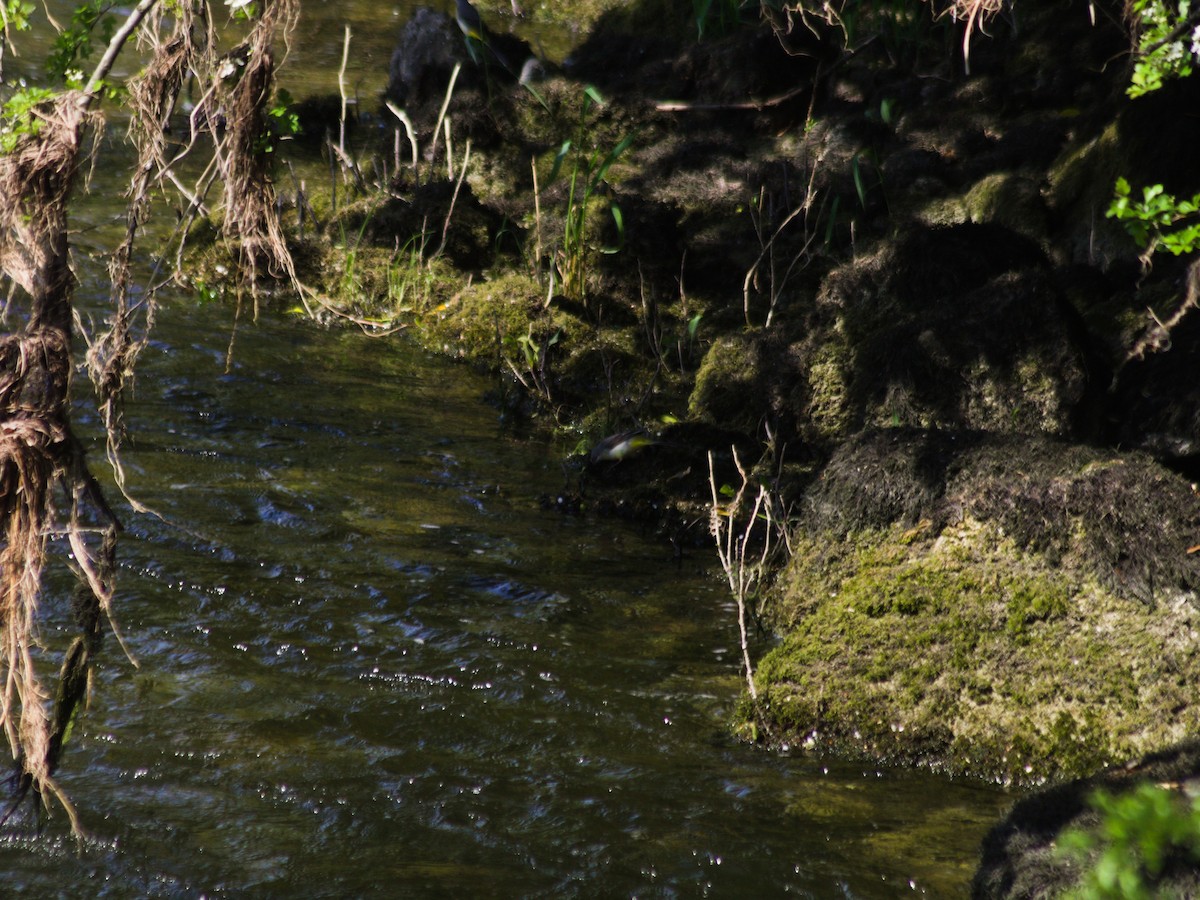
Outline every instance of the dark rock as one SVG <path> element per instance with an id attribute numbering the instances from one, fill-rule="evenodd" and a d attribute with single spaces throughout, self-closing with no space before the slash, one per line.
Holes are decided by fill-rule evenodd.
<path id="1" fill-rule="evenodd" d="M 384 96 L 399 107 L 413 113 L 411 107 L 424 107 L 435 101 L 440 103 L 456 64 L 470 65 L 463 36 L 453 19 L 445 14 L 422 7 L 417 9 L 410 20 L 405 24 L 389 65 L 389 80 Z"/>
<path id="2" fill-rule="evenodd" d="M 540 71 L 541 65 L 525 42 L 511 35 L 487 31 L 484 45 L 475 44 L 473 53 L 455 21 L 446 14 L 423 7 L 417 9 L 403 29 L 389 64 L 389 79 L 384 98 L 408 113 L 419 128 L 432 127 L 443 102 L 455 65 L 462 65 L 455 89 L 454 102 L 461 105 L 463 92 L 490 92 L 499 85 L 511 85 L 531 70 Z M 525 67 L 531 58 L 535 64 Z"/>
<path id="3" fill-rule="evenodd" d="M 1059 562 L 1070 559 L 1116 595 L 1148 604 L 1200 591 L 1200 558 L 1185 551 L 1200 531 L 1200 504 L 1188 483 L 1140 453 L 1122 454 L 1040 438 L 963 432 L 887 429 L 865 433 L 846 444 L 835 454 L 806 495 L 805 526 L 813 531 L 846 534 L 865 528 L 930 521 L 936 527 L 970 516 L 984 522 L 995 522 L 1023 548 Z"/>
<path id="4" fill-rule="evenodd" d="M 1056 843 L 1069 828 L 1096 830 L 1101 816 L 1087 801 L 1097 789 L 1120 796 L 1148 783 L 1167 787 L 1181 794 L 1181 802 L 1188 803 L 1200 776 L 1200 741 L 1193 740 L 1145 757 L 1133 764 L 1043 790 L 1019 801 L 1005 819 L 993 828 L 983 840 L 981 861 L 971 885 L 974 900 L 1006 900 L 1062 896 L 1078 885 L 1081 868 L 1056 850 Z M 1164 860 L 1162 875 L 1151 885 L 1157 896 L 1194 897 L 1200 894 L 1200 870 L 1190 858 L 1177 851 Z"/>

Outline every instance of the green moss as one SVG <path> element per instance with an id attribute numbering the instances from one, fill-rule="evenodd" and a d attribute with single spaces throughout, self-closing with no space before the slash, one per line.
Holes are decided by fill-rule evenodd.
<path id="1" fill-rule="evenodd" d="M 1069 610 L 1069 595 L 1064 585 L 1037 579 L 1012 585 L 1007 604 L 1006 629 L 1010 635 L 1020 638 L 1028 634 L 1029 627 L 1035 624 L 1065 617 Z"/>
<path id="2" fill-rule="evenodd" d="M 720 338 L 712 344 L 697 371 L 693 390 L 688 402 L 689 412 L 694 418 L 725 427 L 754 429 L 760 412 L 764 407 L 764 387 L 759 383 L 762 376 L 758 363 L 756 348 L 752 337 L 739 335 Z"/>
<path id="3" fill-rule="evenodd" d="M 1048 190 L 1047 197 L 1052 208 L 1064 208 L 1084 196 L 1100 190 L 1104 199 L 1108 199 L 1115 179 L 1121 171 L 1117 122 L 1113 121 L 1098 135 L 1083 143 L 1070 146 L 1051 166 L 1047 175 Z"/>
<path id="4" fill-rule="evenodd" d="M 582 419 L 582 430 L 598 439 L 628 426 L 628 411 L 621 399 L 626 392 L 621 386 L 631 384 L 649 384 L 654 372 L 649 360 L 639 350 L 640 333 L 635 327 L 598 329 L 576 320 L 571 332 L 578 337 L 565 347 L 555 366 L 556 379 L 562 391 L 570 397 L 591 400 L 592 411 Z M 649 407 L 643 407 L 643 415 L 653 412 Z"/>
<path id="5" fill-rule="evenodd" d="M 808 407 L 808 419 L 823 438 L 832 440 L 847 436 L 854 423 L 847 397 L 849 349 L 842 340 L 829 340 L 820 344 L 814 351 L 808 365 L 807 376 L 810 397 Z"/>
<path id="6" fill-rule="evenodd" d="M 1012 173 L 999 172 L 988 175 L 976 182 L 967 193 L 963 202 L 969 221 L 976 223 L 998 223 L 1045 244 L 1048 229 L 1044 206 L 1037 183 L 1030 178 Z"/>
<path id="7" fill-rule="evenodd" d="M 1162 637 L 1182 625 L 1112 595 L 1022 552 L 997 530 L 969 519 L 940 533 L 896 527 L 847 536 L 807 535 L 794 539 L 794 557 L 779 581 L 771 614 L 786 636 L 760 663 L 755 677 L 770 733 L 836 750 L 905 762 L 923 762 L 954 771 L 1019 782 L 1078 774 L 1167 742 L 1200 725 L 1200 714 L 1182 699 L 1170 670 L 1186 664 L 1185 683 L 1200 675 L 1196 660 L 1162 660 Z M 1195 612 L 1182 607 L 1170 613 L 1191 621 Z"/>
<path id="8" fill-rule="evenodd" d="M 970 215 L 963 197 L 939 197 L 920 204 L 915 213 L 915 218 L 926 225 L 933 227 L 958 225 L 970 221 Z"/>
<path id="9" fill-rule="evenodd" d="M 541 288 L 534 279 L 522 274 L 510 273 L 493 280 L 482 280 L 469 284 L 444 300 L 420 310 L 415 325 L 424 344 L 450 355 L 481 364 L 496 365 L 504 355 L 516 357 L 514 342 L 526 334 L 541 337 L 553 332 L 557 326 L 543 306 Z"/>

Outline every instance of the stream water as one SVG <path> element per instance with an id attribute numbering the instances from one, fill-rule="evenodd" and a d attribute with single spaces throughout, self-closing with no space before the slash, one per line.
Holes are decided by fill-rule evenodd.
<path id="1" fill-rule="evenodd" d="M 231 310 L 166 295 L 159 322 L 140 369 L 125 457 L 131 493 L 162 518 L 119 507 L 128 529 L 121 546 L 118 619 L 138 669 L 107 641 L 90 710 L 71 736 L 60 777 L 91 835 L 77 845 L 59 814 L 40 835 L 25 821 L 0 832 L 1 893 L 34 897 L 773 896 L 872 898 L 964 895 L 981 836 L 1012 798 L 993 786 L 758 749 L 732 740 L 727 726 L 741 685 L 733 608 L 710 553 L 698 550 L 677 561 L 669 548 L 618 522 L 544 511 L 537 500 L 564 485 L 560 451 L 512 436 L 482 398 L 493 385 L 480 375 L 426 355 L 401 338 L 380 340 L 271 315 L 240 328 L 228 370 Z M 99 306 L 104 295 L 103 270 L 80 253 L 81 299 Z M 95 418 L 85 397 L 75 415 L 98 471 L 104 465 Z M 104 244 L 103 228 L 76 240 Z"/>
<path id="2" fill-rule="evenodd" d="M 77 849 L 58 818 L 41 838 L 20 827 L 0 840 L 6 884 L 34 896 L 734 896 L 889 897 L 912 885 L 936 897 L 962 893 L 981 834 L 1006 800 L 996 789 L 930 776 L 770 753 L 732 741 L 726 726 L 739 686 L 733 610 L 706 552 L 675 561 L 669 548 L 615 522 L 542 511 L 536 498 L 562 486 L 560 461 L 548 447 L 508 437 L 481 398 L 489 383 L 406 344 L 269 318 L 240 332 L 231 371 L 224 373 L 229 310 L 174 301 L 165 309 L 142 367 L 125 460 L 134 494 L 168 520 L 125 512 L 119 619 L 139 671 L 109 641 L 92 706 L 70 743 L 61 779 L 94 836 Z"/>

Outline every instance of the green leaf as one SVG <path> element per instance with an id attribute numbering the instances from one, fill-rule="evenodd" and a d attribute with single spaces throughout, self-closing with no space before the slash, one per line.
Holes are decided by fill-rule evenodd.
<path id="1" fill-rule="evenodd" d="M 860 165 L 860 157 L 856 155 L 852 160 L 851 166 L 853 179 L 858 198 L 863 209 L 866 209 L 866 191 L 863 180 Z"/>
<path id="2" fill-rule="evenodd" d="M 623 214 L 620 208 L 617 204 L 613 203 L 610 206 L 610 212 L 616 226 L 618 235 L 618 242 L 616 246 L 603 248 L 602 252 L 606 254 L 614 254 L 620 252 L 624 244 L 624 231 Z"/>
<path id="3" fill-rule="evenodd" d="M 895 114 L 895 109 L 893 101 L 889 98 L 884 98 L 880 104 L 880 118 L 885 125 L 892 126 Z"/>
<path id="4" fill-rule="evenodd" d="M 568 139 L 561 146 L 555 156 L 551 172 L 548 180 L 553 181 L 558 177 L 563 163 L 571 149 L 572 145 L 572 141 Z"/>

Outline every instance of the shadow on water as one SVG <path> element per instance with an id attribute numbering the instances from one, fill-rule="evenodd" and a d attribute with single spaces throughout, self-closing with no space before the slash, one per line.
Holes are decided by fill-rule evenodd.
<path id="1" fill-rule="evenodd" d="M 223 373 L 226 310 L 166 309 L 141 371 L 125 460 L 134 494 L 174 525 L 125 511 L 119 619 L 141 669 L 135 672 L 109 642 L 92 707 L 69 745 L 62 779 L 95 835 L 79 854 L 54 826 L 46 839 L 11 833 L 0 845 L 7 882 L 35 896 L 517 896 L 795 893 L 801 896 L 885 897 L 909 882 L 935 896 L 962 893 L 981 834 L 1006 799 L 999 791 L 931 777 L 772 755 L 731 741 L 725 727 L 739 684 L 732 608 L 703 552 L 676 565 L 669 550 L 618 524 L 541 511 L 535 497 L 562 484 L 561 467 L 550 448 L 506 438 L 480 397 L 487 385 L 466 370 L 429 359 L 402 341 L 375 341 L 292 322 L 265 321 L 240 333 L 232 369 Z"/>

